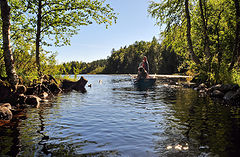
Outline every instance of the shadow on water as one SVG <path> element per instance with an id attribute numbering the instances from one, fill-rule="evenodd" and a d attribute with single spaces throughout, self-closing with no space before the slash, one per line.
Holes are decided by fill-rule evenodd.
<path id="1" fill-rule="evenodd" d="M 198 97 L 198 93 L 192 90 L 186 89 L 177 89 L 166 93 L 172 93 L 165 98 L 165 103 L 167 103 L 173 114 L 167 118 L 168 122 L 167 127 L 163 133 L 168 135 L 168 137 L 165 141 L 157 141 L 155 148 L 157 151 L 163 142 L 166 147 L 167 151 L 163 152 L 160 151 L 160 154 L 165 154 L 168 156 L 195 156 L 196 154 L 200 156 L 234 156 L 239 153 L 240 143 L 240 137 L 239 130 L 240 132 L 239 106 L 237 108 L 216 103 L 207 97 L 203 98 Z M 238 117 L 236 117 L 236 109 L 238 113 L 237 112 Z M 168 90 L 172 88 L 168 88 Z"/>
<path id="2" fill-rule="evenodd" d="M 128 76 L 97 76 L 91 75 L 86 77 L 92 85 L 85 94 L 74 92 L 63 94 L 38 109 L 29 109 L 22 118 L 18 119 L 9 126 L 0 127 L 0 156 L 4 155 L 11 156 L 171 156 L 233 156 L 240 151 L 240 133 L 240 106 L 228 106 L 217 103 L 207 97 L 203 98 L 199 97 L 198 93 L 190 89 L 181 88 L 174 86 L 169 86 L 158 82 L 150 88 L 135 88 Z"/>
<path id="3" fill-rule="evenodd" d="M 17 128 L 18 122 L 15 123 L 10 126 L 6 125 L 4 127 L 0 127 L 0 156 L 3 155 L 11 156 L 15 156 L 19 153 L 20 149 L 19 143 L 19 136 L 20 134 L 18 129 Z"/>

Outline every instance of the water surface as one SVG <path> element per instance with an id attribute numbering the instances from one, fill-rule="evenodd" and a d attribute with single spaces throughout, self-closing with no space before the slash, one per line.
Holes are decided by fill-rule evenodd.
<path id="1" fill-rule="evenodd" d="M 0 127 L 0 155 L 19 156 L 126 156 L 134 157 L 157 156 L 233 156 L 239 152 L 240 126 L 240 107 L 235 106 L 231 107 L 217 103 L 207 98 L 199 97 L 198 93 L 191 89 L 177 88 L 165 85 L 159 81 L 153 88 L 145 90 L 140 90 L 134 87 L 129 76 L 125 75 L 83 75 L 93 87 L 86 87 L 87 93 L 72 92 L 63 94 L 54 98 L 51 102 L 44 104 L 38 109 L 33 108 L 26 111 L 26 118 L 21 118 L 18 123 L 12 126 L 4 127 Z"/>

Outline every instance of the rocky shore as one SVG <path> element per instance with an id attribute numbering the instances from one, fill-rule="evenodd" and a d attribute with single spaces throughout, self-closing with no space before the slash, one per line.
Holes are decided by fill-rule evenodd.
<path id="1" fill-rule="evenodd" d="M 55 78 L 50 75 L 44 75 L 40 81 L 40 83 L 36 83 L 34 82 L 30 84 L 32 85 L 27 86 L 20 84 L 16 85 L 13 89 L 8 82 L 0 80 L 0 126 L 10 122 L 13 117 L 13 115 L 18 113 L 25 108 L 34 107 L 38 108 L 41 104 L 41 102 L 44 102 L 61 93 L 70 91 L 75 90 L 83 93 L 86 92 L 85 85 L 86 85 L 88 81 L 83 77 L 81 77 L 78 81 L 62 80 L 61 81 L 60 85 L 58 85 L 57 80 L 56 82 Z"/>
<path id="2" fill-rule="evenodd" d="M 173 88 L 191 88 L 199 92 L 199 96 L 201 97 L 205 97 L 207 96 L 211 97 L 211 98 L 219 101 L 224 104 L 235 105 L 240 105 L 240 88 L 238 84 L 220 84 L 209 86 L 203 83 L 199 84 L 183 82 L 178 80 L 179 79 L 173 80 L 175 79 L 161 79 L 161 82 L 164 84 Z"/>
<path id="3" fill-rule="evenodd" d="M 235 105 L 240 105 L 240 88 L 238 84 L 219 84 L 208 87 L 203 83 L 193 89 L 199 92 L 201 96 L 210 96 L 210 97 L 218 99 L 222 101 L 223 103 Z"/>

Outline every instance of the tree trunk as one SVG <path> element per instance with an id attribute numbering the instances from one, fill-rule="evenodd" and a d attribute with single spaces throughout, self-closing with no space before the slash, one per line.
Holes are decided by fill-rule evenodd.
<path id="1" fill-rule="evenodd" d="M 239 0 L 233 0 L 235 5 L 236 13 L 236 24 L 235 37 L 235 41 L 234 46 L 232 59 L 231 63 L 229 67 L 229 70 L 232 70 L 236 61 L 238 60 L 236 59 L 240 59 L 240 36 L 239 38 L 240 32 L 239 34 L 240 30 L 240 15 Z"/>
<path id="2" fill-rule="evenodd" d="M 15 86 L 18 82 L 18 77 L 15 70 L 14 66 L 13 57 L 10 47 L 10 8 L 7 0 L 1 0 L 0 4 L 1 6 L 1 16 L 3 24 L 2 25 L 2 29 L 3 43 L 4 59 L 6 71 L 8 78 L 9 83 L 13 86 Z"/>
<path id="3" fill-rule="evenodd" d="M 42 74 L 41 73 L 40 56 L 40 44 L 41 30 L 42 14 L 42 0 L 39 0 L 38 3 L 38 7 L 37 22 L 37 26 L 36 41 L 36 62 L 39 78 Z"/>
<path id="4" fill-rule="evenodd" d="M 207 25 L 206 20 L 204 16 L 202 1 L 203 0 L 199 0 L 200 11 L 202 22 L 203 27 L 204 39 L 204 53 L 208 59 L 210 57 L 210 53 L 209 42 L 209 38 L 207 32 Z"/>
<path id="5" fill-rule="evenodd" d="M 199 65 L 200 64 L 200 60 L 199 59 L 196 55 L 193 50 L 193 47 L 191 37 L 191 22 L 189 10 L 188 5 L 188 0 L 185 0 L 185 11 L 187 22 L 187 36 L 188 48 L 192 59 L 195 63 Z"/>

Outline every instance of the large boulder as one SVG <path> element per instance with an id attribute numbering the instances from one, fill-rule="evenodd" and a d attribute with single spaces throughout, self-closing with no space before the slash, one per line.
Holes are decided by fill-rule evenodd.
<path id="1" fill-rule="evenodd" d="M 25 94 L 28 95 L 35 95 L 37 93 L 37 89 L 36 86 L 30 86 L 32 87 L 27 87 L 27 90 Z"/>
<path id="2" fill-rule="evenodd" d="M 230 102 L 238 101 L 239 103 L 240 99 L 240 89 L 236 90 L 238 91 L 229 91 L 224 95 L 223 99 L 226 101 L 232 101 Z"/>
<path id="3" fill-rule="evenodd" d="M 218 84 L 216 85 L 215 85 L 210 88 L 209 87 L 209 92 L 213 92 L 215 90 L 221 91 L 223 93 L 227 93 L 229 91 L 235 91 L 239 89 L 239 85 L 235 84 Z"/>
<path id="4" fill-rule="evenodd" d="M 74 81 L 66 80 L 66 79 L 62 81 L 62 85 L 61 88 L 65 91 L 69 91 L 74 90 L 82 92 L 86 92 L 85 85 L 86 85 L 88 81 L 83 77 L 81 77 L 78 81 Z"/>
<path id="5" fill-rule="evenodd" d="M 11 120 L 12 118 L 11 105 L 8 103 L 4 103 L 6 104 L 0 104 L 0 120 Z"/>
<path id="6" fill-rule="evenodd" d="M 224 97 L 224 93 L 218 90 L 214 90 L 210 95 L 211 97 L 222 98 Z"/>
<path id="7" fill-rule="evenodd" d="M 19 94 L 18 97 L 17 101 L 19 105 L 20 104 L 21 105 L 26 103 L 27 96 L 26 96 L 23 94 Z"/>
<path id="8" fill-rule="evenodd" d="M 51 83 L 47 86 L 48 88 L 51 92 L 51 93 L 56 94 L 58 94 L 62 92 L 62 91 L 58 86 L 56 83 Z"/>
<path id="9" fill-rule="evenodd" d="M 16 88 L 16 94 L 24 94 L 27 90 L 27 88 L 23 85 L 17 85 Z"/>
<path id="10" fill-rule="evenodd" d="M 203 90 L 204 90 L 208 87 L 203 83 L 198 86 L 199 87 L 193 88 L 198 91 Z"/>
<path id="11" fill-rule="evenodd" d="M 27 95 L 26 98 L 25 103 L 33 107 L 34 107 L 38 108 L 40 105 L 40 100 L 41 100 L 38 96 L 32 95 Z"/>

